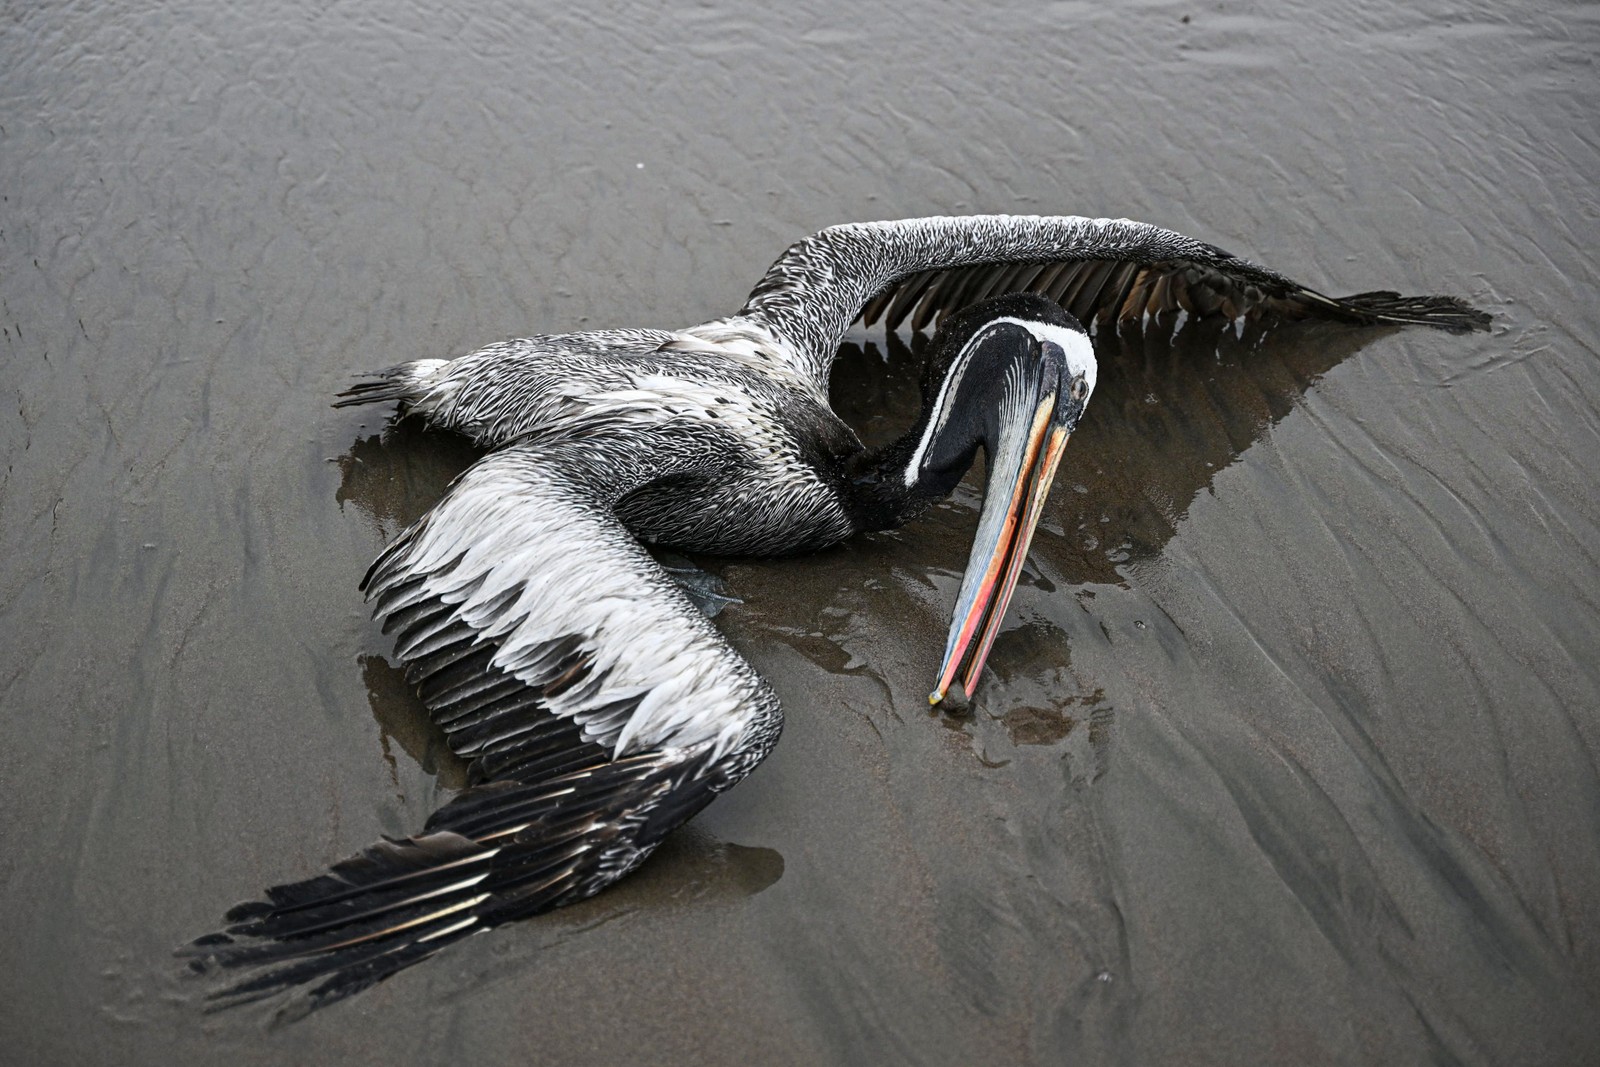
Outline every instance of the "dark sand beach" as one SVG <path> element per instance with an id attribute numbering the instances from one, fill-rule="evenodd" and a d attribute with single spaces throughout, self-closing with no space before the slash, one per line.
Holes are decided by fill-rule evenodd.
<path id="1" fill-rule="evenodd" d="M 0 325 L 0 1060 L 21 1064 L 517 1063 L 1572 1064 L 1600 1062 L 1600 189 L 1600 7 L 1575 4 L 911 4 L 659 5 L 89 3 L 12 4 L 0 32 Z M 787 561 L 700 560 L 742 598 L 718 623 L 782 696 L 787 728 L 773 756 L 620 886 L 582 905 L 472 939 L 354 999 L 274 1030 L 275 1001 L 212 1015 L 172 952 L 269 884 L 310 876 L 383 834 L 408 835 L 462 782 L 356 589 L 368 561 L 474 457 L 464 443 L 328 402 L 357 372 L 541 331 L 691 324 L 730 311 L 788 242 L 835 222 L 973 211 L 1126 216 L 1168 225 L 1336 294 L 1379 288 L 1459 294 L 1496 316 L 1493 331 L 1165 328 L 1100 339 L 1100 387 L 1070 447 L 976 704 L 962 716 L 926 704 L 981 498 L 977 477 L 916 525 Z M 916 412 L 917 343 L 858 329 L 833 378 L 836 405 L 870 442 L 893 436 Z"/>

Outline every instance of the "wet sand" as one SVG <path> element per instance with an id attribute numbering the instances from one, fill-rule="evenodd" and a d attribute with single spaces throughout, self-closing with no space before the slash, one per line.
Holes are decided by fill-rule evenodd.
<path id="1" fill-rule="evenodd" d="M 1528 1063 L 1600 1062 L 1600 315 L 1593 297 L 1600 216 L 1596 8 L 1498 5 L 1369 8 L 1344 2 L 1290 7 L 864 4 L 846 18 L 825 5 L 523 10 L 497 2 L 444 13 L 408 6 L 37 5 L 12 13 L 0 39 L 0 346 L 12 416 L 0 418 L 0 787 L 0 1040 L 15 1063 Z M 719 622 L 784 698 L 788 724 L 773 757 L 622 885 L 583 905 L 473 939 L 347 1003 L 273 1030 L 274 1002 L 210 1016 L 170 953 L 268 884 L 309 876 L 382 834 L 412 833 L 461 777 L 397 672 L 355 586 L 371 557 L 473 457 L 469 448 L 327 402 L 358 371 L 523 334 L 607 325 L 682 325 L 729 311 L 787 242 L 832 222 L 976 210 L 1124 215 L 1171 225 L 1336 293 L 1380 287 L 1459 293 L 1496 314 L 1495 331 L 1470 337 L 1325 327 L 1104 338 L 1100 389 L 1073 444 L 972 713 L 931 712 L 925 701 L 976 516 L 974 483 L 918 524 L 806 559 L 706 561 L 743 598 Z M 863 332 L 835 375 L 835 404 L 873 440 L 911 419 L 916 354 Z"/>

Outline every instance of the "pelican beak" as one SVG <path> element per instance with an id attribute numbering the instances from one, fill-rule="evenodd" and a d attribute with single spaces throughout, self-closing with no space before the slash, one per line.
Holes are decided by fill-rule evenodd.
<path id="1" fill-rule="evenodd" d="M 1056 397 L 1053 392 L 1037 403 L 1025 435 L 1005 435 L 989 463 L 988 483 L 978 529 L 960 591 L 936 687 L 929 695 L 930 705 L 941 702 L 959 672 L 964 690 L 970 697 L 1004 617 L 1070 431 L 1055 420 Z"/>

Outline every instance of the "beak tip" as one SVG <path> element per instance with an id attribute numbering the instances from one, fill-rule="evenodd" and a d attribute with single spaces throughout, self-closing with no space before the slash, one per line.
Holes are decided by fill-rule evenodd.
<path id="1" fill-rule="evenodd" d="M 944 709 L 955 714 L 968 709 L 991 647 L 1003 621 L 1040 517 L 1069 433 L 1051 424 L 1048 404 L 1041 404 L 1034 415 L 1025 441 L 1007 447 L 1005 464 L 992 468 L 977 533 L 958 597 L 947 645 L 935 690 L 929 696 L 930 705 L 945 703 L 948 691 L 960 675 L 959 696 Z"/>

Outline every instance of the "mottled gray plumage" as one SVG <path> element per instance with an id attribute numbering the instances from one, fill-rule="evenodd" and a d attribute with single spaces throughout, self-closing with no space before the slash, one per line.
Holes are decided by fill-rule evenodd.
<path id="1" fill-rule="evenodd" d="M 966 417 L 954 405 L 966 355 L 943 364 L 919 429 L 873 461 L 904 469 L 860 477 L 865 450 L 826 402 L 829 368 L 843 332 L 859 317 L 916 323 L 1010 292 L 1043 293 L 1089 325 L 1181 309 L 1191 315 L 1271 313 L 1474 328 L 1487 319 L 1451 298 L 1366 294 L 1336 301 L 1199 241 L 1129 220 L 980 216 L 834 226 L 792 246 L 766 273 L 739 314 L 680 331 L 616 330 L 534 337 L 495 344 L 456 359 L 406 362 L 355 385 L 340 404 L 395 402 L 437 427 L 466 434 L 491 451 L 374 563 L 364 586 L 410 677 L 455 751 L 472 762 L 473 786 L 435 815 L 421 836 L 378 844 L 314 880 L 268 890 L 267 899 L 230 912 L 227 932 L 199 940 L 190 951 L 197 964 L 259 969 L 222 995 L 229 1002 L 315 981 L 309 1008 L 356 991 L 469 934 L 593 894 L 636 866 L 670 830 L 749 772 L 773 746 L 781 726 L 777 698 L 639 543 L 654 542 L 694 551 L 764 555 L 821 548 L 868 526 L 901 523 L 927 502 L 907 499 L 933 438 Z M 1056 308 L 1038 339 L 1056 338 L 1080 411 L 1095 380 L 1092 352 Z M 1024 331 L 1014 301 L 993 314 Z"/>

